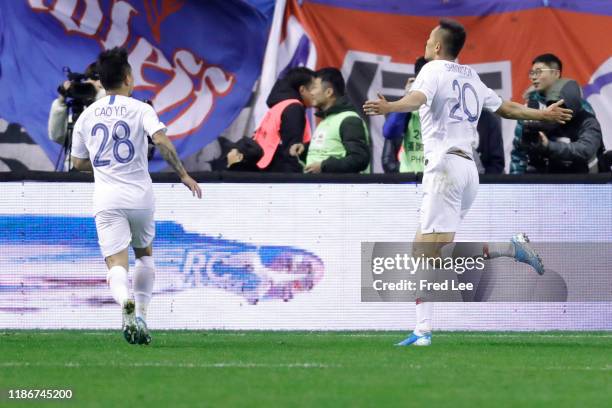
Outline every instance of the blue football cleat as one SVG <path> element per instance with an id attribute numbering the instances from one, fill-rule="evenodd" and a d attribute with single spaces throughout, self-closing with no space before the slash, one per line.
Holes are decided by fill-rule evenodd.
<path id="1" fill-rule="evenodd" d="M 541 259 L 535 250 L 531 246 L 528 239 L 527 235 L 523 233 L 519 233 L 511 238 L 511 241 L 514 246 L 515 250 L 515 260 L 529 265 L 533 267 L 539 275 L 543 275 L 545 270 Z"/>
<path id="2" fill-rule="evenodd" d="M 396 346 L 427 346 L 431 345 L 431 333 L 426 333 L 421 336 L 417 335 L 413 332 L 409 337 L 402 341 L 396 344 Z"/>

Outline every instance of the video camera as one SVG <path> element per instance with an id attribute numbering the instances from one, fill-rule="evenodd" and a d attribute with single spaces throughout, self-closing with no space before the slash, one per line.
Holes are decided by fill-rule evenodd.
<path id="1" fill-rule="evenodd" d="M 64 67 L 63 70 L 66 74 L 67 78 L 70 82 L 70 86 L 66 90 L 63 85 L 63 84 L 58 87 L 58 92 L 65 98 L 66 104 L 69 107 L 73 109 L 73 114 L 78 113 L 80 114 L 84 108 L 92 103 L 96 100 L 97 90 L 92 83 L 84 82 L 87 78 L 97 80 L 97 74 L 93 73 L 88 76 L 84 74 L 71 71 L 69 67 Z"/>
<path id="2" fill-rule="evenodd" d="M 560 130 L 560 126 L 555 123 L 540 121 L 524 121 L 523 125 L 523 129 L 522 138 L 523 143 L 531 145 L 536 145 L 540 143 L 540 139 L 539 132 L 543 132 L 548 138 L 554 140 L 556 135 Z"/>
<path id="3" fill-rule="evenodd" d="M 582 95 L 580 87 L 576 81 L 564 78 L 560 78 L 546 92 L 544 96 L 546 106 L 548 106 L 562 99 L 564 100 L 564 107 L 571 109 L 574 113 L 574 117 L 578 117 L 582 111 L 581 102 Z M 549 122 L 539 121 L 523 121 L 523 135 L 522 140 L 524 144 L 531 145 L 536 145 L 540 143 L 540 139 L 539 132 L 543 132 L 550 140 L 554 140 L 562 134 L 563 130 L 567 126 Z M 539 102 L 532 99 L 528 100 L 528 107 L 535 109 L 540 109 Z"/>
<path id="4" fill-rule="evenodd" d="M 64 67 L 63 71 L 70 82 L 70 86 L 66 89 L 62 83 L 57 89 L 58 93 L 64 97 L 64 102 L 68 109 L 68 119 L 66 129 L 67 129 L 63 147 L 58 156 L 55 167 L 57 171 L 62 167 L 63 157 L 68 157 L 68 167 L 70 170 L 70 150 L 72 142 L 72 135 L 75 123 L 80 115 L 86 107 L 95 102 L 97 94 L 96 88 L 92 83 L 84 82 L 88 79 L 98 80 L 98 74 L 93 70 L 88 68 L 87 74 L 72 72 L 69 67 Z"/>

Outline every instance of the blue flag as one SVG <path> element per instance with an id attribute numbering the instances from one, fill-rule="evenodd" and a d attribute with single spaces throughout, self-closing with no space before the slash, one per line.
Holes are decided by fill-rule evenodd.
<path id="1" fill-rule="evenodd" d="M 66 79 L 63 70 L 65 66 L 76 72 L 83 72 L 101 51 L 118 46 L 127 48 L 135 82 L 134 98 L 151 100 L 155 109 L 168 128 L 168 135 L 183 158 L 193 154 L 217 137 L 236 117 L 249 100 L 254 83 L 260 74 L 267 34 L 268 21 L 256 8 L 241 0 L 209 0 L 205 2 L 194 0 L 25 0 L 0 2 L 0 117 L 24 126 L 53 162 L 62 148 L 47 137 L 47 121 L 51 103 L 57 96 L 57 87 Z M 166 165 L 159 156 L 151 160 L 150 171 L 162 170 Z"/>

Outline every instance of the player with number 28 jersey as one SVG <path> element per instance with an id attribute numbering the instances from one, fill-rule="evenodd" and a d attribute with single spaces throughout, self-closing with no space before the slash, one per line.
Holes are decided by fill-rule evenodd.
<path id="1" fill-rule="evenodd" d="M 148 171 L 147 152 L 148 143 L 147 136 L 152 136 L 157 132 L 165 129 L 165 125 L 161 122 L 151 106 L 134 98 L 120 95 L 111 95 L 98 100 L 81 114 L 74 127 L 72 153 L 74 157 L 91 159 L 95 178 L 94 207 L 94 215 L 103 210 L 116 209 L 154 209 L 154 200 L 151 178 Z"/>
<path id="2" fill-rule="evenodd" d="M 98 57 L 96 66 L 107 95 L 86 108 L 75 124 L 72 143 L 72 157 L 75 169 L 94 172 L 95 185 L 94 189 L 93 208 L 99 245 L 108 269 L 107 280 L 113 298 L 121 306 L 123 335 L 130 344 L 150 344 L 151 338 L 146 321 L 148 308 L 153 293 L 155 278 L 155 267 L 152 244 L 155 236 L 154 207 L 154 198 L 151 178 L 148 172 L 147 146 L 149 136 L 157 147 L 161 155 L 179 176 L 182 183 L 189 188 L 194 196 L 201 198 L 201 190 L 195 180 L 185 170 L 172 143 L 166 135 L 166 127 L 159 119 L 152 107 L 131 97 L 134 86 L 134 80 L 126 49 L 115 48 L 102 52 Z M 128 274 L 130 245 L 134 251 L 135 259 L 132 282 L 133 297 L 130 293 Z"/>

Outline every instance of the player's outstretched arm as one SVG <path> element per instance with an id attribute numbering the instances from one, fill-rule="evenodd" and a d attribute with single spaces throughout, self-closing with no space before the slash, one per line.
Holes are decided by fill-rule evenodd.
<path id="1" fill-rule="evenodd" d="M 572 110 L 560 107 L 564 103 L 564 99 L 559 101 L 549 106 L 545 109 L 541 110 L 529 108 L 523 105 L 510 101 L 504 101 L 500 107 L 495 113 L 504 118 L 509 119 L 514 119 L 533 120 L 554 122 L 563 124 L 572 119 Z"/>
<path id="2" fill-rule="evenodd" d="M 74 168 L 80 171 L 89 172 L 93 172 L 93 167 L 91 162 L 89 159 L 85 159 L 74 157 L 76 156 L 71 156 L 71 160 Z"/>
<path id="3" fill-rule="evenodd" d="M 397 101 L 391 102 L 387 101 L 385 97 L 378 93 L 378 100 L 370 100 L 365 102 L 363 106 L 364 112 L 368 115 L 384 115 L 393 112 L 412 112 L 418 110 L 421 105 L 425 104 L 427 100 L 425 94 L 419 91 L 412 91 Z"/>
<path id="4" fill-rule="evenodd" d="M 153 135 L 152 139 L 155 145 L 156 145 L 165 161 L 169 164 L 179 176 L 182 183 L 188 187 L 192 192 L 195 197 L 202 198 L 202 193 L 200 187 L 194 179 L 190 177 L 186 170 L 184 168 L 172 143 L 166 135 L 165 130 L 160 130 Z"/>

